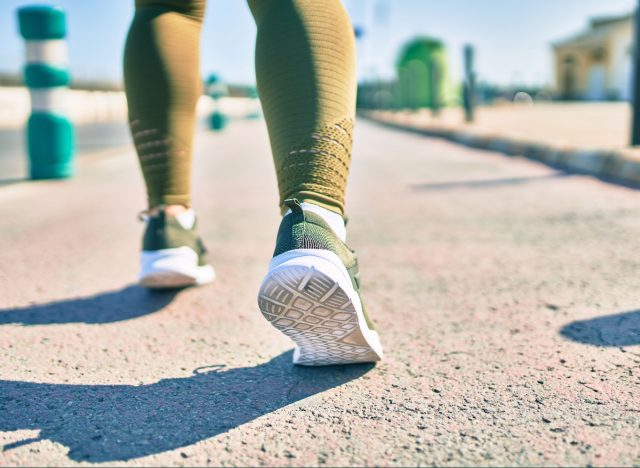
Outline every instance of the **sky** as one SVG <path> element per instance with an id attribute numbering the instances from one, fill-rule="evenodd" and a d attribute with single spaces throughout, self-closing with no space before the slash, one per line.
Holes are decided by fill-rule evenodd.
<path id="1" fill-rule="evenodd" d="M 366 32 L 359 42 L 358 74 L 360 80 L 374 78 L 392 78 L 398 54 L 404 43 L 416 36 L 426 35 L 440 39 L 445 42 L 452 79 L 460 80 L 462 71 L 462 47 L 468 42 L 476 47 L 476 69 L 481 80 L 500 85 L 550 85 L 553 79 L 551 43 L 574 34 L 585 28 L 590 17 L 621 14 L 632 11 L 636 0 L 343 0 L 354 23 Z M 70 65 L 73 77 L 120 82 L 122 73 L 122 51 L 129 23 L 133 14 L 133 0 L 56 0 L 52 2 L 35 1 L 39 4 L 54 4 L 64 8 L 68 15 Z M 254 83 L 253 56 L 255 28 L 245 0 L 209 0 L 202 36 L 202 76 L 215 72 L 228 82 L 249 84 Z M 35 3 L 28 0 L 0 0 L 0 71 L 17 73 L 22 67 L 24 48 L 17 31 L 16 8 Z"/>

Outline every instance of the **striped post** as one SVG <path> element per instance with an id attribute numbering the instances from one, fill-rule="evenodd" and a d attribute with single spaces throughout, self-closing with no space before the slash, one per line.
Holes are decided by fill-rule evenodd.
<path id="1" fill-rule="evenodd" d="M 31 179 L 64 178 L 71 176 L 73 172 L 74 146 L 74 133 L 72 124 L 65 114 L 65 96 L 70 79 L 67 63 L 66 24 L 64 11 L 60 8 L 48 6 L 29 6 L 18 9 L 19 30 L 26 43 L 26 64 L 24 70 L 24 81 L 30 91 L 32 112 L 27 125 L 27 139 Z"/>
<path id="2" fill-rule="evenodd" d="M 209 120 L 210 129 L 216 131 L 220 131 L 224 129 L 228 122 L 228 117 L 221 111 L 219 99 L 228 95 L 228 87 L 214 74 L 212 74 L 207 81 L 207 92 L 212 99 L 214 104 L 212 113 Z"/>

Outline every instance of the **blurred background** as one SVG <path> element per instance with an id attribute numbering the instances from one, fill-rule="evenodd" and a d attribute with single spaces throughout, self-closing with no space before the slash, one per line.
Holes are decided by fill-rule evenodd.
<path id="1" fill-rule="evenodd" d="M 358 107 L 384 120 L 411 119 L 414 124 L 452 129 L 471 128 L 477 131 L 532 138 L 537 141 L 563 145 L 615 148 L 630 145 L 635 0 L 375 0 L 344 0 L 353 21 L 359 49 L 359 84 Z M 76 130 L 78 152 L 129 143 L 125 126 L 126 104 L 122 91 L 122 52 L 128 26 L 133 14 L 133 1 L 58 0 L 52 3 L 65 9 L 67 19 L 69 68 L 72 82 L 64 103 Z M 209 0 L 202 40 L 202 73 L 208 96 L 204 96 L 198 111 L 204 126 L 222 127 L 232 118 L 259 116 L 253 67 L 255 27 L 246 3 L 236 0 Z M 3 0 L 0 4 L 0 162 L 2 178 L 21 177 L 26 171 L 22 132 L 30 113 L 29 91 L 23 86 L 24 40 L 19 36 L 16 9 L 32 3 L 26 0 Z"/>

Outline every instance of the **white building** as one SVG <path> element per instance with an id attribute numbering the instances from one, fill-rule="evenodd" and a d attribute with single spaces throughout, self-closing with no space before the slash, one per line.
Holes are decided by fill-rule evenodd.
<path id="1" fill-rule="evenodd" d="M 632 71 L 633 13 L 622 16 L 593 18 L 590 22 L 588 29 L 573 37 L 554 43 L 556 86 L 559 97 L 566 99 L 599 100 L 630 100 L 632 96 Z"/>

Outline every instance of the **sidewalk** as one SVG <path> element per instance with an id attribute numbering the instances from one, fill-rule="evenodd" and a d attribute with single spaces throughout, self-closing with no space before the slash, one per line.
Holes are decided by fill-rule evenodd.
<path id="1" fill-rule="evenodd" d="M 463 109 L 444 109 L 439 117 L 434 117 L 428 109 L 415 112 L 370 111 L 365 113 L 365 117 L 391 126 L 447 139 L 476 148 L 500 151 L 509 155 L 517 155 L 532 158 L 560 168 L 635 185 L 640 183 L 640 149 L 629 148 L 631 111 L 628 103 L 538 103 L 534 104 L 507 104 L 477 108 L 475 123 L 465 123 Z"/>

